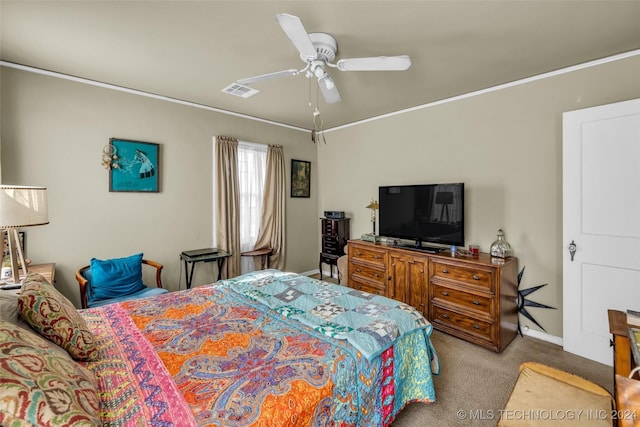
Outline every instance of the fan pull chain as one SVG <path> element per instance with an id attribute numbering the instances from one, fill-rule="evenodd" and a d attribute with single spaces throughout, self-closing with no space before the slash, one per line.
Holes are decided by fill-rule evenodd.
<path id="1" fill-rule="evenodd" d="M 312 88 L 311 84 L 314 84 L 316 89 L 316 105 L 313 114 L 313 128 L 311 132 L 311 139 L 314 144 L 320 141 L 320 137 L 326 145 L 326 140 L 324 136 L 323 130 L 324 124 L 320 111 L 318 107 L 319 93 L 319 88 L 317 83 L 316 85 L 314 80 L 308 75 L 309 84 L 309 88 L 308 95 L 309 93 L 308 101 L 310 108 L 312 105 L 312 94 L 311 96 Z"/>
<path id="2" fill-rule="evenodd" d="M 326 145 L 326 140 L 324 136 L 323 127 L 324 129 L 324 124 L 323 119 L 319 110 L 317 105 L 313 114 L 313 121 L 312 142 L 320 141 L 320 136 Z"/>

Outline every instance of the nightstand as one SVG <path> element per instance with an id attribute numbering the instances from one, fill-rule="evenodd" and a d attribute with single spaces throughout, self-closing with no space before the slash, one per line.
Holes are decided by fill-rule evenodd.
<path id="1" fill-rule="evenodd" d="M 31 272 L 37 273 L 43 276 L 47 281 L 53 285 L 55 281 L 55 263 L 46 263 L 44 264 L 36 264 L 28 266 L 28 271 Z M 6 290 L 0 290 L 2 292 L 12 293 L 16 295 L 20 294 L 21 288 Z M 20 271 L 20 280 L 24 279 L 25 275 L 22 269 Z"/>

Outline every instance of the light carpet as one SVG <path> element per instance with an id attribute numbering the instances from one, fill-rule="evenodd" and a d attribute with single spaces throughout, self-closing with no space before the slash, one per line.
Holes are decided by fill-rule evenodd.
<path id="1" fill-rule="evenodd" d="M 434 377 L 436 402 L 432 404 L 411 403 L 396 418 L 392 426 L 397 427 L 454 426 L 495 426 L 510 394 L 517 378 L 519 364 L 525 361 L 536 361 L 582 376 L 604 387 L 613 393 L 613 368 L 564 351 L 562 347 L 535 338 L 518 336 L 501 354 L 493 352 L 438 331 L 433 331 L 432 341 L 440 359 L 441 367 L 441 374 Z"/>

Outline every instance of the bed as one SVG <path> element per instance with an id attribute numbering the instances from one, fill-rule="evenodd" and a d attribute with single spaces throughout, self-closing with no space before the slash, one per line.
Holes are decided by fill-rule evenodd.
<path id="1" fill-rule="evenodd" d="M 435 402 L 435 396 L 432 375 L 439 372 L 438 358 L 430 342 L 431 326 L 414 308 L 400 302 L 300 275 L 273 270 L 264 270 L 192 289 L 78 311 L 95 341 L 96 354 L 87 361 L 75 362 L 95 376 L 101 425 L 214 426 L 386 426 L 410 402 Z"/>

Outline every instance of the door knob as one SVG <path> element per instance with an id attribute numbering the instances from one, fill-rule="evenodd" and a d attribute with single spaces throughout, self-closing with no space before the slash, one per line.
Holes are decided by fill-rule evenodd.
<path id="1" fill-rule="evenodd" d="M 568 245 L 568 249 L 570 254 L 570 259 L 573 263 L 577 247 L 574 241 L 572 239 L 572 242 Z"/>

